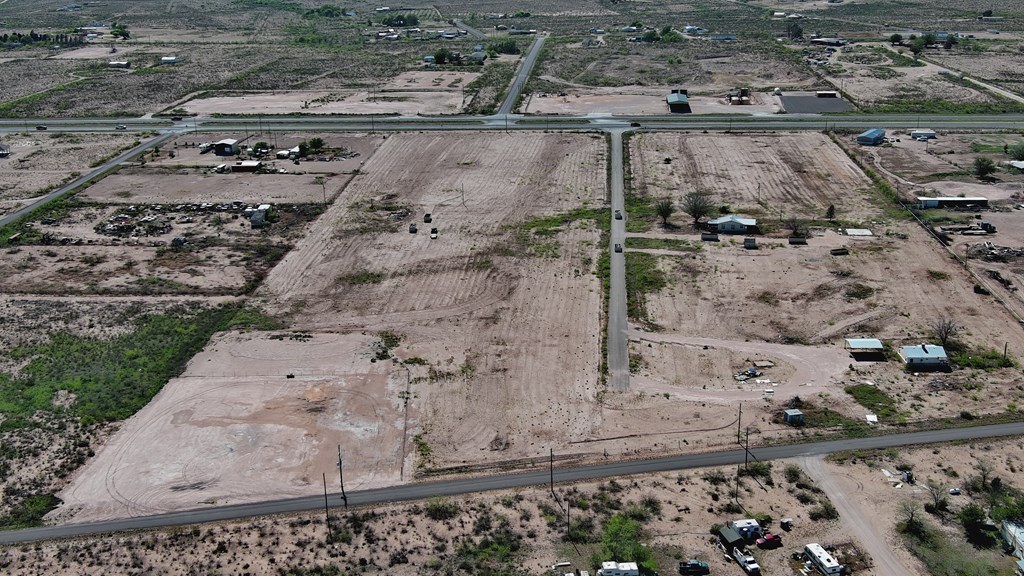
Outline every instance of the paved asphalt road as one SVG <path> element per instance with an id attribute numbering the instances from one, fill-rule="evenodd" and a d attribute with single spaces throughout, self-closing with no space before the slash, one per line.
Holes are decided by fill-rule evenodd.
<path id="1" fill-rule="evenodd" d="M 616 253 L 613 246 L 625 244 L 625 221 L 624 192 L 623 152 L 622 134 L 623 130 L 610 130 L 610 193 L 612 211 L 620 210 L 623 216 L 623 220 L 615 220 L 612 214 L 609 252 L 610 256 L 610 286 L 608 299 L 607 356 L 609 380 L 609 388 L 618 391 L 625 391 L 629 389 L 629 379 L 625 253 Z"/>
<path id="2" fill-rule="evenodd" d="M 304 512 L 322 509 L 325 500 L 321 494 L 292 499 L 189 510 L 160 515 L 82 524 L 73 524 L 4 532 L 0 532 L 0 544 L 102 534 L 115 532 L 237 519 L 282 513 Z M 1024 422 L 921 432 L 750 449 L 758 460 L 770 460 L 826 454 L 846 450 L 883 448 L 1024 434 Z M 536 471 L 472 478 L 465 478 L 419 483 L 348 493 L 350 505 L 370 505 L 391 502 L 423 499 L 435 496 L 454 496 L 487 491 L 543 485 L 549 482 L 549 469 L 542 467 Z M 555 481 L 559 483 L 714 466 L 740 464 L 745 458 L 741 448 L 711 453 L 668 457 L 646 460 L 615 462 L 555 470 Z M 331 507 L 341 507 L 340 495 L 335 493 L 328 496 Z"/>
<path id="3" fill-rule="evenodd" d="M 488 35 L 473 27 L 469 26 L 462 21 L 458 20 L 454 20 L 454 25 L 467 31 L 467 33 L 473 36 L 478 39 L 482 39 L 485 40 L 489 38 Z"/>
<path id="4" fill-rule="evenodd" d="M 545 36 L 536 37 L 529 50 L 522 62 L 505 99 L 498 111 L 496 115 L 507 115 L 511 113 L 534 66 L 541 49 L 545 41 Z"/>

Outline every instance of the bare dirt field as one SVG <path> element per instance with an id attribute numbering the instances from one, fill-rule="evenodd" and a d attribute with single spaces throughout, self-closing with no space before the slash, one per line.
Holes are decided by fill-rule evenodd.
<path id="1" fill-rule="evenodd" d="M 892 102 L 911 100 L 942 100 L 951 102 L 974 103 L 994 102 L 994 98 L 982 89 L 968 86 L 954 79 L 943 76 L 944 68 L 920 60 L 917 65 L 910 65 L 910 50 L 891 47 L 887 42 L 875 44 L 859 44 L 848 52 L 828 52 L 821 48 L 810 48 L 813 57 L 828 64 L 820 69 L 832 85 L 840 88 L 861 107 L 871 107 Z"/>
<path id="2" fill-rule="evenodd" d="M 649 89 L 595 88 L 591 89 L 575 88 L 567 88 L 564 96 L 552 94 L 537 94 L 530 96 L 524 107 L 523 113 L 538 114 L 567 114 L 578 115 L 598 113 L 615 114 L 668 114 L 669 110 L 664 97 L 671 90 L 667 87 Z M 731 113 L 767 114 L 779 112 L 779 106 L 771 96 L 756 93 L 752 95 L 753 104 L 746 106 L 732 106 L 720 98 L 695 96 L 689 99 L 693 114 Z"/>
<path id="3" fill-rule="evenodd" d="M 82 193 L 81 198 L 107 203 L 132 204 L 166 204 L 239 201 L 249 203 L 322 203 L 325 191 L 312 174 L 257 174 L 244 172 L 217 174 L 210 170 L 156 168 L 148 167 L 124 169 L 88 188 Z M 339 175 L 335 177 L 323 176 L 328 197 L 332 197 L 347 180 L 347 176 Z M 234 164 L 234 158 L 220 158 L 221 163 Z M 283 162 L 281 166 L 291 166 L 291 162 Z"/>
<path id="4" fill-rule="evenodd" d="M 370 336 L 329 334 L 229 334 L 216 337 L 203 352 L 192 359 L 184 375 L 168 383 L 153 401 L 126 423 L 77 475 L 71 486 L 60 495 L 65 504 L 53 515 L 75 522 L 150 514 L 206 504 L 215 505 L 312 494 L 322 490 L 322 472 L 336 483 L 338 445 L 342 445 L 347 489 L 365 489 L 400 482 L 404 458 L 401 450 L 413 444 L 402 441 L 407 428 L 413 428 L 415 412 L 405 412 L 406 370 L 389 362 L 374 362 Z M 174 451 L 152 451 L 155 443 L 174 445 Z"/>
<path id="5" fill-rule="evenodd" d="M 9 574 L 21 576 L 58 568 L 69 574 L 88 574 L 93 562 L 114 576 L 152 569 L 175 575 L 217 570 L 226 575 L 334 566 L 344 570 L 383 571 L 400 576 L 429 573 L 475 573 L 500 566 L 516 566 L 531 574 L 545 573 L 553 562 L 569 561 L 572 569 L 594 570 L 591 554 L 601 557 L 600 535 L 605 524 L 617 512 L 641 517 L 646 543 L 661 573 L 672 572 L 679 559 L 696 558 L 709 562 L 712 573 L 739 574 L 741 570 L 712 543 L 711 528 L 727 521 L 766 513 L 768 530 L 782 536 L 783 546 L 775 550 L 749 547 L 765 573 L 781 574 L 798 573 L 801 565 L 790 560 L 790 554 L 811 542 L 836 547 L 841 560 L 857 573 L 873 576 L 907 576 L 927 573 L 927 568 L 909 552 L 898 530 L 904 501 L 916 504 L 919 517 L 964 555 L 990 562 L 1001 572 L 1011 568 L 1012 560 L 994 550 L 966 548 L 961 524 L 921 512 L 920 507 L 932 501 L 925 482 L 935 481 L 940 490 L 964 486 L 977 476 L 979 461 L 989 466 L 989 476 L 1015 485 L 1015 474 L 1024 459 L 1024 445 L 1017 439 L 909 449 L 842 453 L 833 457 L 771 462 L 768 470 L 740 478 L 737 501 L 730 496 L 737 468 L 702 469 L 556 486 L 557 502 L 544 487 L 352 510 L 332 510 L 331 519 L 336 541 L 325 545 L 327 531 L 322 514 L 285 516 L 89 539 L 77 539 L 0 549 L 0 560 Z M 947 495 L 947 519 L 970 502 L 983 500 L 984 494 Z M 511 554 L 492 553 L 481 560 L 477 552 L 493 540 L 513 544 Z M 566 520 L 559 502 L 573 504 L 574 543 L 565 542 Z M 901 482 L 900 469 L 914 471 L 916 484 Z M 832 506 L 838 518 L 811 520 Z M 456 516 L 432 521 L 426 514 L 450 511 Z M 780 531 L 779 519 L 793 518 L 793 529 Z"/>
<path id="6" fill-rule="evenodd" d="M 356 90 L 286 92 L 261 94 L 257 93 L 244 96 L 217 96 L 193 100 L 182 105 L 181 109 L 191 114 L 205 115 L 218 114 L 285 114 L 298 113 L 331 114 L 399 114 L 404 115 L 427 114 L 457 114 L 462 108 L 464 100 L 461 90 L 447 91 L 413 91 L 404 89 L 400 92 L 390 92 L 382 89 L 378 91 Z"/>
<path id="7" fill-rule="evenodd" d="M 598 235 L 593 226 L 569 225 L 561 235 L 539 245 L 521 244 L 516 231 L 526 220 L 586 206 L 599 207 L 604 200 L 603 139 L 573 135 L 467 135 L 455 140 L 436 134 L 391 136 L 288 258 L 271 275 L 259 295 L 274 309 L 293 312 L 293 327 L 314 330 L 391 330 L 404 336 L 398 356 L 416 361 L 411 367 L 423 416 L 421 424 L 435 466 L 539 455 L 550 445 L 565 446 L 568 440 L 586 437 L 596 425 L 594 398 L 598 385 L 599 288 L 592 272 Z M 420 225 L 417 235 L 407 232 L 410 222 Z M 439 230 L 438 239 L 427 238 L 432 226 Z M 423 212 L 432 213 L 432 223 L 423 223 Z M 517 167 L 534 166 L 526 174 Z"/>
<path id="8" fill-rule="evenodd" d="M 30 133 L 5 135 L 2 143 L 10 148 L 10 156 L 0 159 L 0 214 L 5 214 L 15 210 L 26 202 L 74 178 L 76 173 L 83 173 L 89 170 L 90 166 L 131 146 L 134 141 L 134 137 L 123 135 L 80 134 L 58 134 L 43 136 Z"/>
<path id="9" fill-rule="evenodd" d="M 865 193 L 869 183 L 841 150 L 821 134 L 790 134 L 747 136 L 644 133 L 632 139 L 631 155 L 635 159 L 632 163 L 638 192 L 657 198 L 670 196 L 678 200 L 689 191 L 700 190 L 712 193 L 716 203 L 728 205 L 737 213 L 778 217 L 780 208 L 785 217 L 821 218 L 831 203 L 844 219 L 857 220 L 876 212 Z"/>
<path id="10" fill-rule="evenodd" d="M 101 44 L 97 43 L 83 47 L 61 52 L 52 56 L 53 59 L 66 60 L 100 60 L 107 61 L 124 59 L 140 48 L 137 46 L 114 46 L 113 43 L 107 44 L 108 43 Z M 112 47 L 116 48 L 116 53 L 111 50 Z"/>

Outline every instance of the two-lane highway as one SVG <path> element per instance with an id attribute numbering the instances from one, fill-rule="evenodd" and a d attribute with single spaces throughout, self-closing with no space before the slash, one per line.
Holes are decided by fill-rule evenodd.
<path id="1" fill-rule="evenodd" d="M 0 544 L 102 534 L 114 532 L 229 520 L 283 513 L 307 512 L 322 509 L 324 501 L 321 493 L 301 498 L 187 510 L 158 515 L 90 523 L 62 525 L 5 532 L 0 532 Z M 750 449 L 759 460 L 768 460 L 828 454 L 840 451 L 872 449 L 1020 435 L 1024 433 L 1024 422 L 1006 424 L 909 433 L 863 438 L 757 448 Z M 549 471 L 544 469 L 520 473 L 435 481 L 347 493 L 350 505 L 356 506 L 424 499 L 436 496 L 455 496 L 479 492 L 544 485 L 549 481 Z M 744 450 L 735 449 L 710 453 L 665 457 L 656 459 L 614 462 L 555 470 L 555 481 L 560 483 L 697 468 L 738 464 L 744 461 Z M 331 494 L 328 499 L 333 507 L 341 506 L 340 494 Z"/>

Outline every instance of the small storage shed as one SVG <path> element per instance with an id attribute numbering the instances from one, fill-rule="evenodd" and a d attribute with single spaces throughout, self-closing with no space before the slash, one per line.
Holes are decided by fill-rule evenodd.
<path id="1" fill-rule="evenodd" d="M 804 425 L 804 413 L 798 409 L 788 409 L 784 411 L 784 422 L 793 426 L 800 426 Z"/>

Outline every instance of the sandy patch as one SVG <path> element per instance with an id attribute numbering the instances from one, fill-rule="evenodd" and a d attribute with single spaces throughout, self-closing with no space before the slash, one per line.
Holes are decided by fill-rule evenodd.
<path id="1" fill-rule="evenodd" d="M 185 373 L 167 384 L 155 399 L 121 427 L 60 496 L 66 504 L 54 514 L 76 522 L 149 514 L 206 504 L 215 505 L 312 494 L 322 490 L 322 473 L 327 472 L 333 490 L 337 485 L 338 444 L 342 446 L 346 487 L 353 490 L 393 484 L 401 481 L 406 417 L 401 396 L 407 385 L 405 370 L 395 370 L 389 362 L 372 363 L 369 347 L 373 337 L 330 334 L 302 335 L 226 334 L 216 337 L 205 351 L 194 357 Z M 174 450 L 152 450 L 157 445 L 174 446 Z"/>
<path id="2" fill-rule="evenodd" d="M 296 113 L 319 114 L 456 114 L 462 109 L 464 99 L 461 90 L 449 92 L 435 91 L 405 91 L 397 92 L 353 90 L 331 91 L 252 93 L 245 96 L 216 97 L 191 100 L 180 107 L 189 113 L 201 115 L 224 114 L 287 114 Z"/>

